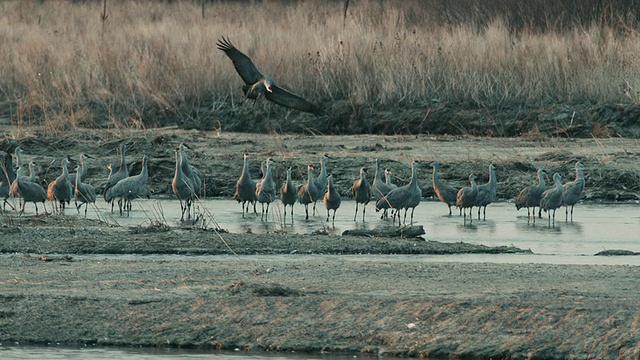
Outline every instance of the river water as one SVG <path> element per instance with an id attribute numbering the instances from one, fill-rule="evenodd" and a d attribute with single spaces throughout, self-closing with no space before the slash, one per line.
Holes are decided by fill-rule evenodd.
<path id="1" fill-rule="evenodd" d="M 131 360 L 145 360 L 158 359 L 167 360 L 190 359 L 195 360 L 200 359 L 223 360 L 314 360 L 325 359 L 336 360 L 359 359 L 367 359 L 371 357 L 366 355 L 314 354 L 306 354 L 291 352 L 282 353 L 229 351 L 176 349 L 138 348 L 94 347 L 38 346 L 6 345 L 0 344 L 0 358 L 7 359 L 39 360 L 43 359 L 52 360 L 104 360 L 108 359 Z"/>
<path id="2" fill-rule="evenodd" d="M 578 204 L 574 210 L 574 221 L 566 221 L 564 208 L 558 209 L 555 224 L 549 225 L 545 214 L 534 222 L 527 217 L 526 209 L 516 210 L 513 203 L 503 202 L 491 204 L 487 209 L 487 219 L 478 220 L 474 209 L 474 222 L 465 221 L 456 211 L 449 217 L 446 205 L 436 201 L 424 201 L 415 209 L 414 224 L 423 226 L 426 232 L 423 238 L 443 242 L 464 242 L 492 246 L 511 245 L 525 249 L 531 249 L 536 255 L 563 255 L 574 256 L 591 255 L 606 249 L 621 249 L 640 252 L 640 204 Z M 266 219 L 252 213 L 242 216 L 240 205 L 236 201 L 221 199 L 199 201 L 198 210 L 206 219 L 213 220 L 220 228 L 233 233 L 262 233 L 285 232 L 302 234 L 320 232 L 338 235 L 347 229 L 370 228 L 390 225 L 392 221 L 380 219 L 380 215 L 370 204 L 366 209 L 365 222 L 362 221 L 362 211 L 358 213 L 357 221 L 353 221 L 355 206 L 353 201 L 344 201 L 337 213 L 334 225 L 326 221 L 326 211 L 322 204 L 318 204 L 318 214 L 305 220 L 303 206 L 296 204 L 292 221 L 288 213 L 285 219 L 280 202 L 273 203 Z M 89 217 L 99 217 L 106 221 L 126 226 L 144 226 L 157 221 L 173 226 L 179 225 L 181 207 L 176 199 L 138 201 L 134 202 L 130 216 L 121 216 L 116 212 L 112 215 L 104 202 L 99 201 L 95 207 L 89 209 Z M 257 205 L 258 215 L 262 211 Z"/>

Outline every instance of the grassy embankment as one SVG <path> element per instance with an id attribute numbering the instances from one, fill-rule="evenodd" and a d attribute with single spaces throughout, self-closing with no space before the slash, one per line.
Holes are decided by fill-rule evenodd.
<path id="1" fill-rule="evenodd" d="M 0 121 L 21 126 L 42 125 L 55 132 L 77 127 L 137 128 L 173 124 L 237 131 L 273 130 L 279 132 L 302 131 L 326 133 L 392 133 L 425 132 L 508 136 L 541 131 L 546 134 L 574 136 L 638 136 L 623 129 L 639 127 L 632 108 L 640 102 L 640 57 L 639 20 L 632 1 L 534 1 L 517 4 L 509 1 L 483 2 L 460 0 L 440 3 L 353 1 L 343 19 L 343 3 L 313 0 L 294 2 L 262 2 L 249 5 L 243 2 L 204 4 L 189 1 L 161 2 L 108 1 L 104 12 L 102 1 L 73 2 L 33 1 L 4 2 L 0 14 Z M 326 107 L 332 115 L 320 122 L 313 116 L 262 102 L 242 105 L 241 82 L 230 61 L 214 45 L 221 36 L 229 36 L 232 42 L 280 84 Z"/>

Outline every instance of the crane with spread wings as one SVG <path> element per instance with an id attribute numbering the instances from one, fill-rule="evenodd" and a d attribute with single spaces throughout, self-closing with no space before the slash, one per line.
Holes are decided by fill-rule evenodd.
<path id="1" fill-rule="evenodd" d="M 258 70 L 251 59 L 240 51 L 230 42 L 228 38 L 222 37 L 217 44 L 217 48 L 223 51 L 231 59 L 236 70 L 245 84 L 242 88 L 243 92 L 247 98 L 256 100 L 262 95 L 268 100 L 282 106 L 293 109 L 314 114 L 318 116 L 325 113 L 324 109 L 315 104 L 276 85 L 272 79 Z"/>

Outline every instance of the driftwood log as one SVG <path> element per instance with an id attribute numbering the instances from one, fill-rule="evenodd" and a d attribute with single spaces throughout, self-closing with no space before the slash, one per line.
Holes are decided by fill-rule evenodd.
<path id="1" fill-rule="evenodd" d="M 341 235 L 361 236 L 380 237 L 401 237 L 410 238 L 417 237 L 426 233 L 422 225 L 415 225 L 413 226 L 408 226 L 398 227 L 392 226 L 380 227 L 373 229 L 357 229 L 345 230 Z"/>

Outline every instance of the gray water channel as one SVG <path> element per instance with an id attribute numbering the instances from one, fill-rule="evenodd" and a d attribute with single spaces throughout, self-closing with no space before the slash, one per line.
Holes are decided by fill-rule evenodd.
<path id="1" fill-rule="evenodd" d="M 537 255 L 554 255 L 556 259 L 573 258 L 570 262 L 581 262 L 575 256 L 590 256 L 603 250 L 620 249 L 640 252 L 640 204 L 579 204 L 574 208 L 574 221 L 566 221 L 564 208 L 558 210 L 555 223 L 549 226 L 546 217 L 535 222 L 527 218 L 526 208 L 517 212 L 512 202 L 502 202 L 491 204 L 487 209 L 487 220 L 478 220 L 475 210 L 473 223 L 465 222 L 456 212 L 450 217 L 446 205 L 436 201 L 425 200 L 415 209 L 414 224 L 422 225 L 426 232 L 423 239 L 444 242 L 463 242 L 493 246 L 511 245 L 532 251 Z M 214 221 L 220 228 L 232 233 L 265 233 L 284 232 L 302 234 L 321 232 L 337 235 L 348 229 L 371 228 L 392 225 L 390 220 L 382 220 L 371 204 L 367 205 L 366 222 L 362 222 L 362 211 L 358 213 L 357 221 L 353 221 L 355 206 L 354 201 L 344 201 L 337 213 L 334 226 L 326 222 L 326 210 L 320 202 L 317 208 L 319 213 L 305 221 L 304 208 L 300 205 L 295 206 L 293 220 L 287 213 L 286 222 L 280 202 L 272 203 L 268 217 L 264 219 L 251 213 L 242 218 L 241 207 L 236 201 L 224 199 L 212 199 L 198 202 L 198 211 L 206 219 Z M 130 216 L 119 216 L 117 209 L 113 215 L 102 200 L 94 207 L 89 209 L 89 217 L 101 219 L 124 226 L 145 226 L 158 221 L 174 226 L 179 226 L 180 206 L 176 199 L 134 201 Z M 473 256 L 458 256 L 457 261 L 476 261 Z M 625 261 L 635 263 L 634 257 L 627 256 Z M 485 256 L 478 259 L 488 261 Z M 67 212 L 75 215 L 75 210 Z M 261 212 L 259 203 L 256 209 Z"/>
<path id="2" fill-rule="evenodd" d="M 240 360 L 319 360 L 323 359 L 332 360 L 366 359 L 371 357 L 364 355 L 311 354 L 305 354 L 292 352 L 284 353 L 256 352 L 249 353 L 241 351 L 214 351 L 173 349 L 139 348 L 97 347 L 82 347 L 38 346 L 4 345 L 0 344 L 0 358 L 5 359 L 39 360 L 43 359 L 52 360 L 97 360 L 108 359 L 131 360 L 148 360 L 152 359 L 173 360 L 183 359 Z"/>

